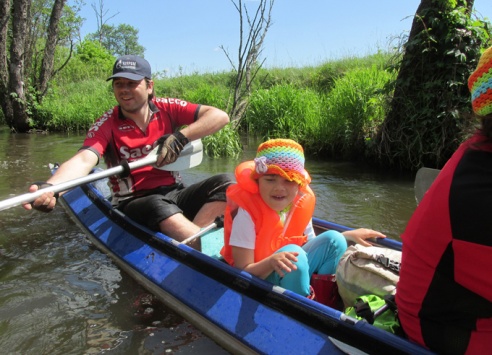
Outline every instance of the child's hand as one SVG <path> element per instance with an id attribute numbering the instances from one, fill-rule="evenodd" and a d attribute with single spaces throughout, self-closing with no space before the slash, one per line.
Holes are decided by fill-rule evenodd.
<path id="1" fill-rule="evenodd" d="M 358 244 L 360 244 L 364 246 L 371 246 L 371 244 L 366 241 L 366 239 L 375 238 L 385 238 L 387 237 L 383 234 L 377 231 L 370 229 L 362 228 L 358 228 L 360 229 L 349 230 L 342 233 L 346 238 Z"/>
<path id="2" fill-rule="evenodd" d="M 297 257 L 299 253 L 297 252 L 278 252 L 270 256 L 270 263 L 274 271 L 278 273 L 281 278 L 285 276 L 284 272 L 290 272 L 297 269 L 297 266 L 293 263 L 297 261 Z"/>

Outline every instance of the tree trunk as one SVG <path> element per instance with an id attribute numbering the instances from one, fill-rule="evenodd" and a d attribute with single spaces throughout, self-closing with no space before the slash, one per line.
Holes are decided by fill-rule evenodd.
<path id="1" fill-rule="evenodd" d="M 459 145 L 464 128 L 463 112 L 469 109 L 469 95 L 466 83 L 469 75 L 474 68 L 481 41 L 467 30 L 467 24 L 459 22 L 448 14 L 451 10 L 448 0 L 422 0 L 414 18 L 408 40 L 404 48 L 404 52 L 396 82 L 390 109 L 377 137 L 378 155 L 381 165 L 408 170 L 415 170 L 422 166 L 441 168 Z M 458 0 L 456 7 L 464 8 L 469 18 L 474 1 Z"/>
<path id="2" fill-rule="evenodd" d="M 0 7 L 0 104 L 5 117 L 13 117 L 13 110 L 9 96 L 8 80 L 9 76 L 8 73 L 7 44 L 9 20 L 10 18 L 11 4 L 11 0 L 1 0 Z"/>
<path id="3" fill-rule="evenodd" d="M 11 129 L 17 132 L 26 132 L 29 128 L 29 117 L 27 111 L 27 105 L 24 87 L 24 49 L 25 37 L 27 26 L 28 15 L 30 4 L 30 0 L 17 0 L 13 2 L 14 8 L 13 17 L 16 21 L 12 21 L 12 41 L 10 51 L 10 57 L 8 85 L 8 99 L 11 103 L 13 110 L 13 115 L 9 116 L 8 111 L 6 114 L 6 120 Z"/>
<path id="4" fill-rule="evenodd" d="M 49 26 L 47 32 L 46 46 L 44 50 L 44 54 L 41 67 L 39 82 L 37 86 L 38 96 L 38 101 L 41 102 L 42 98 L 45 94 L 48 86 L 48 83 L 53 74 L 53 70 L 55 54 L 55 51 L 58 39 L 58 32 L 59 34 L 58 26 L 63 10 L 64 5 L 66 0 L 55 0 L 50 18 Z"/>
<path id="5" fill-rule="evenodd" d="M 31 127 L 35 114 L 34 109 L 36 101 L 40 102 L 41 98 L 46 92 L 49 81 L 55 73 L 53 69 L 56 49 L 59 38 L 59 24 L 67 0 L 54 0 L 48 24 L 44 23 L 42 13 L 31 15 L 31 10 L 40 12 L 44 10 L 45 3 L 33 3 L 33 0 L 0 0 L 0 104 L 7 124 L 13 132 L 27 132 Z M 40 65 L 36 61 L 36 45 L 45 31 L 45 45 Z M 35 74 L 36 68 L 40 69 L 38 78 Z M 35 87 L 36 93 L 32 92 L 31 86 Z M 32 7 L 37 4 L 40 8 Z"/>

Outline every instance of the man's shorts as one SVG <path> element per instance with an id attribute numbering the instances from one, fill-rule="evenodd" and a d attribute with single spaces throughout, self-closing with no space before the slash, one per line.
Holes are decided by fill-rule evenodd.
<path id="1" fill-rule="evenodd" d="M 153 230 L 158 231 L 160 222 L 165 219 L 177 213 L 181 213 L 192 222 L 198 212 L 204 204 L 217 201 L 226 201 L 226 190 L 228 186 L 235 182 L 231 174 L 219 174 L 187 187 L 180 184 L 169 187 L 164 186 L 154 190 L 149 194 L 142 197 L 135 198 L 128 201 L 124 201 L 117 207 L 129 217 L 135 221 L 148 227 Z"/>

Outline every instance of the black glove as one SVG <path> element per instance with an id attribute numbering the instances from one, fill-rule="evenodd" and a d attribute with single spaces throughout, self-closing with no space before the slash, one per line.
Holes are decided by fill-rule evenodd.
<path id="1" fill-rule="evenodd" d="M 52 207 L 50 207 L 46 205 L 40 205 L 36 206 L 32 203 L 31 202 L 31 206 L 35 209 L 42 212 L 50 212 L 53 210 L 54 206 Z M 54 186 L 50 183 L 49 183 L 41 181 L 38 181 L 31 184 L 39 186 L 38 187 L 38 189 L 47 188 L 45 187 Z M 59 193 L 58 192 L 54 194 L 54 196 L 56 200 L 57 201 L 59 197 Z"/>
<path id="2" fill-rule="evenodd" d="M 156 164 L 157 167 L 161 167 L 165 165 L 170 164 L 176 161 L 180 153 L 184 147 L 190 141 L 179 131 L 172 134 L 167 134 L 158 139 L 159 148 L 157 152 L 158 157 Z"/>

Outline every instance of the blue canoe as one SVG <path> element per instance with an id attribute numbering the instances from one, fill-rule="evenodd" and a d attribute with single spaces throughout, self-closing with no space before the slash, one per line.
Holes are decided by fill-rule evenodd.
<path id="1" fill-rule="evenodd" d="M 106 182 L 99 181 L 75 188 L 64 194 L 61 200 L 68 213 L 88 236 L 93 244 L 111 257 L 120 268 L 134 278 L 159 299 L 227 350 L 235 354 L 243 353 L 280 354 L 373 354 L 430 354 L 427 350 L 400 337 L 379 329 L 367 323 L 347 316 L 339 311 L 276 286 L 226 264 L 218 256 L 217 238 L 203 236 L 201 253 L 162 234 L 154 232 L 136 223 L 117 210 L 113 209 L 109 201 L 104 197 L 108 195 Z M 314 218 L 315 227 L 319 230 L 334 229 L 344 232 L 348 227 Z M 382 240 L 387 247 L 401 249 L 401 243 L 388 239 Z"/>

